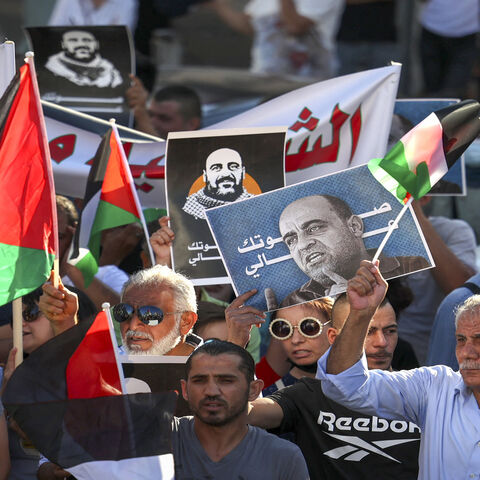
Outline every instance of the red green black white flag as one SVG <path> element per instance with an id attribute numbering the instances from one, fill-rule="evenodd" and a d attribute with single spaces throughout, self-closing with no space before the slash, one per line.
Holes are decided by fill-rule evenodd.
<path id="1" fill-rule="evenodd" d="M 439 181 L 473 141 L 480 133 L 480 104 L 473 100 L 465 100 L 432 113 L 401 138 L 383 159 L 372 159 L 368 164 L 368 168 L 377 180 L 401 202 L 405 203 L 410 196 L 417 199 L 428 193 L 435 183 Z"/>
<path id="2" fill-rule="evenodd" d="M 52 170 L 43 114 L 41 107 L 33 60 L 29 58 L 13 79 L 0 100 L 0 190 L 2 194 L 0 205 L 0 306 L 32 291 L 43 283 L 49 277 L 57 247 L 57 225 L 55 195 Z"/>
<path id="3" fill-rule="evenodd" d="M 104 230 L 136 222 L 142 223 L 144 234 L 148 235 L 146 225 L 129 166 L 115 125 L 104 135 L 94 158 L 88 178 L 84 199 L 84 203 L 74 241 L 74 250 L 69 261 L 82 271 L 86 286 L 90 283 L 93 277 L 98 270 L 98 262 L 100 255 L 101 234 Z"/>
<path id="4" fill-rule="evenodd" d="M 111 332 L 107 311 L 99 314 L 96 319 L 83 321 L 47 342 L 34 351 L 14 372 L 6 387 L 2 400 L 8 412 L 40 452 L 51 461 L 59 465 L 80 480 L 91 480 L 103 478 L 130 479 L 156 478 L 161 479 L 174 479 L 173 457 L 171 447 L 171 424 L 177 396 L 172 392 L 125 395 L 121 393 L 121 370 Z"/>

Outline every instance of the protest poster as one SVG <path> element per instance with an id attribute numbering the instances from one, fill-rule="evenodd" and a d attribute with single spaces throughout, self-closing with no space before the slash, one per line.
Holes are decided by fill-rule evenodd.
<path id="1" fill-rule="evenodd" d="M 284 186 L 284 155 L 286 128 L 274 127 L 275 128 L 232 129 L 190 132 L 177 132 L 169 135 L 167 141 L 166 179 L 167 207 L 175 237 L 173 248 L 172 268 L 187 275 L 197 285 L 229 283 L 218 249 L 212 237 L 205 218 L 206 209 L 216 206 L 241 201 L 264 192 Z"/>
<path id="2" fill-rule="evenodd" d="M 126 26 L 69 26 L 65 27 L 28 27 L 26 30 L 30 45 L 35 54 L 39 87 L 42 99 L 105 119 L 115 118 L 118 123 L 131 126 L 133 120 L 125 98 L 125 93 L 130 84 L 129 74 L 133 73 L 135 64 L 133 43 L 130 32 Z"/>
<path id="3" fill-rule="evenodd" d="M 400 99 L 396 101 L 389 140 L 389 148 L 406 133 L 423 120 L 433 112 L 440 109 L 459 102 L 459 99 L 423 99 Z M 464 154 L 460 158 L 434 186 L 428 194 L 436 196 L 466 196 L 466 186 L 465 161 Z"/>
<path id="4" fill-rule="evenodd" d="M 273 302 L 268 304 L 264 294 L 266 289 L 272 289 L 279 304 L 283 301 L 283 306 L 297 304 L 327 295 L 335 295 L 346 290 L 346 281 L 353 277 L 362 259 L 371 259 L 380 243 L 402 206 L 370 173 L 367 166 L 359 166 L 312 180 L 300 183 L 260 195 L 240 203 L 214 208 L 207 211 L 207 220 L 218 246 L 237 295 L 256 287 L 259 292 L 247 302 L 262 310 L 274 310 Z M 386 278 L 392 278 L 433 266 L 433 260 L 413 212 L 410 207 L 388 242 L 380 258 L 380 269 Z"/>
<path id="5" fill-rule="evenodd" d="M 182 396 L 180 379 L 185 378 L 185 364 L 188 357 L 184 356 L 148 355 L 126 355 L 120 357 L 122 364 L 123 371 L 127 393 L 131 394 L 147 392 L 158 393 L 169 391 L 174 391 L 178 394 L 175 412 L 175 416 L 192 415 L 187 403 Z"/>

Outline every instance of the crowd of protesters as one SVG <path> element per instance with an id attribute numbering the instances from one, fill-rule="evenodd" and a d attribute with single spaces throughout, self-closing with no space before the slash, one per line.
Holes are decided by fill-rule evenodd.
<path id="1" fill-rule="evenodd" d="M 476 257 L 479 226 L 454 217 L 428 215 L 430 197 L 414 203 L 414 210 L 436 267 L 387 282 L 382 275 L 382 266 L 365 259 L 349 278 L 347 292 L 290 306 L 286 297 L 271 315 L 244 304 L 255 292 L 244 292 L 236 298 L 230 284 L 195 287 L 189 279 L 171 269 L 170 251 L 175 238 L 167 216 L 160 217 L 149 225 L 150 238 L 144 238 L 136 223 L 103 232 L 99 272 L 87 288 L 79 270 L 67 261 L 79 219 L 74 200 L 57 195 L 60 279 L 52 279 L 22 298 L 23 351 L 26 357 L 54 337 L 76 327 L 77 323 L 94 318 L 105 301 L 112 305 L 121 354 L 188 356 L 182 388 L 191 415 L 173 418 L 173 448 L 176 478 L 321 479 L 361 479 L 373 474 L 383 479 L 480 478 L 480 284 Z M 396 0 L 347 1 L 283 0 L 249 0 L 242 11 L 230 0 L 137 1 L 95 0 L 57 1 L 50 20 L 50 25 L 127 24 L 135 34 L 139 75 L 132 75 L 126 97 L 138 130 L 164 138 L 171 132 L 196 130 L 202 127 L 202 103 L 196 92 L 183 84 L 153 89 L 146 36 L 155 28 L 169 26 L 173 17 L 205 8 L 233 29 L 252 36 L 251 69 L 254 73 L 304 76 L 315 81 L 384 65 L 399 52 L 395 26 Z M 425 96 L 465 96 L 475 68 L 479 27 L 478 2 L 469 0 L 455 6 L 454 13 L 448 0 L 421 0 L 421 51 Z M 0 405 L 0 480 L 72 478 L 69 472 L 42 456 Z M 11 303 L 0 308 L 0 378 L 2 393 L 14 371 Z M 155 265 L 145 256 L 147 241 L 153 249 Z"/>

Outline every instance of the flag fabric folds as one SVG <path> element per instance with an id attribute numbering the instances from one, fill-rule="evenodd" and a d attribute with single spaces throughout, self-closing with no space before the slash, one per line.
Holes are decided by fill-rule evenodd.
<path id="1" fill-rule="evenodd" d="M 369 169 L 376 179 L 401 202 L 405 204 L 410 196 L 417 199 L 428 193 L 435 183 L 437 183 L 480 133 L 480 104 L 473 100 L 466 100 L 432 113 L 399 140 L 383 159 L 372 159 L 368 164 Z"/>
<path id="2" fill-rule="evenodd" d="M 173 457 L 171 451 L 171 423 L 176 400 L 176 393 L 122 395 L 119 365 L 116 359 L 106 312 L 101 312 L 95 320 L 84 321 L 47 342 L 32 353 L 15 371 L 8 383 L 2 399 L 7 410 L 39 451 L 49 460 L 56 463 L 79 479 L 116 478 L 120 479 L 173 478 Z"/>
<path id="3" fill-rule="evenodd" d="M 84 203 L 74 241 L 74 247 L 70 262 L 80 269 L 84 277 L 85 285 L 89 284 L 98 270 L 98 260 L 100 256 L 101 231 L 108 229 L 136 222 L 141 223 L 146 231 L 145 222 L 126 157 L 114 125 L 104 136 L 94 158 L 88 178 L 84 199 Z"/>
<path id="4" fill-rule="evenodd" d="M 2 195 L 0 206 L 0 304 L 7 303 L 32 291 L 44 282 L 49 276 L 56 250 L 56 231 L 57 227 L 55 197 L 52 169 L 34 70 L 33 61 L 22 66 L 0 99 L 0 188 Z"/>

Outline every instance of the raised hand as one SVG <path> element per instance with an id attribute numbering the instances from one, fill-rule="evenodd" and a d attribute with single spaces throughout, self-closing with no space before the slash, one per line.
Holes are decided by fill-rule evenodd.
<path id="1" fill-rule="evenodd" d="M 250 331 L 253 325 L 264 323 L 265 319 L 265 314 L 260 310 L 252 306 L 245 305 L 245 301 L 257 293 L 257 289 L 253 289 L 237 297 L 225 310 L 225 315 L 228 332 L 228 336 L 227 340 L 244 348 L 250 339 Z"/>

